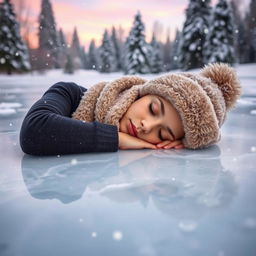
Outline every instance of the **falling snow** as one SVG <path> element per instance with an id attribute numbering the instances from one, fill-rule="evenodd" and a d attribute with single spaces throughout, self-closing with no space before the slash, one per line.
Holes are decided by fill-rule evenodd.
<path id="1" fill-rule="evenodd" d="M 122 232 L 120 231 L 114 231 L 112 236 L 114 240 L 118 241 L 122 240 L 123 236 Z"/>

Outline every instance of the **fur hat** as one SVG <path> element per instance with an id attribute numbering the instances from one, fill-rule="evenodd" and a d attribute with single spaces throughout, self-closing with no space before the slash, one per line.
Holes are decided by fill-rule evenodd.
<path id="1" fill-rule="evenodd" d="M 180 115 L 184 127 L 185 135 L 182 140 L 185 147 L 193 149 L 205 147 L 220 141 L 220 128 L 226 118 L 226 113 L 234 107 L 237 100 L 241 93 L 241 86 L 234 70 L 228 64 L 220 63 L 206 65 L 198 74 L 194 74 L 185 72 L 163 75 L 148 81 L 136 76 L 127 76 L 117 79 L 112 82 L 102 82 L 95 85 L 85 92 L 77 109 L 72 115 L 72 118 L 91 122 L 96 121 L 119 126 L 119 121 L 128 109 L 131 104 L 137 99 L 148 94 L 158 95 L 166 99 L 173 105 Z"/>

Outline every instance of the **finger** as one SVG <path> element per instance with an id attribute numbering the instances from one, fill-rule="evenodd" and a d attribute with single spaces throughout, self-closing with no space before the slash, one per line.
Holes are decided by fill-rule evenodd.
<path id="1" fill-rule="evenodd" d="M 160 148 L 165 146 L 171 142 L 173 141 L 169 140 L 166 140 L 164 141 L 163 141 L 157 144 L 157 147 Z"/>
<path id="2" fill-rule="evenodd" d="M 141 148 L 156 149 L 157 148 L 156 145 L 140 139 L 136 138 L 136 146 L 137 148 Z"/>
<path id="3" fill-rule="evenodd" d="M 144 148 L 155 149 L 157 149 L 157 146 L 153 144 L 147 143 L 148 144 L 144 145 Z"/>
<path id="4" fill-rule="evenodd" d="M 173 142 L 172 142 L 162 148 L 167 149 L 169 149 L 174 147 L 182 143 L 178 140 Z"/>
<path id="5" fill-rule="evenodd" d="M 175 146 L 181 143 L 180 142 L 179 140 L 174 140 L 176 141 L 169 141 L 169 143 L 165 144 L 162 148 L 170 147 Z"/>

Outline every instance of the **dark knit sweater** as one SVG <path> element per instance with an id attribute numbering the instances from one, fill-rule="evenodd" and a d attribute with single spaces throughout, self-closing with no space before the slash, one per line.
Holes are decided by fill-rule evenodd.
<path id="1" fill-rule="evenodd" d="M 25 153 L 35 155 L 50 155 L 73 154 L 92 152 L 114 152 L 118 150 L 118 131 L 117 126 L 104 124 L 96 121 L 91 123 L 73 119 L 71 118 L 71 114 L 75 111 L 84 93 L 87 89 L 74 83 L 68 82 L 58 82 L 49 88 L 38 101 L 34 103 L 26 115 L 23 121 L 20 132 L 20 146 Z"/>

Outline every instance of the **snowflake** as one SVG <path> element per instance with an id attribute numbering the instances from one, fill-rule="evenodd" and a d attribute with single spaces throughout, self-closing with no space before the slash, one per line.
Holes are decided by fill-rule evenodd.
<path id="1" fill-rule="evenodd" d="M 122 232 L 118 231 L 114 231 L 116 232 L 113 232 L 113 239 L 118 241 L 122 239 L 123 235 Z"/>
<path id="2" fill-rule="evenodd" d="M 77 163 L 77 159 L 72 159 L 71 162 L 72 165 L 76 165 Z"/>
<path id="3" fill-rule="evenodd" d="M 96 232 L 92 232 L 91 236 L 94 238 L 98 235 L 97 234 Z"/>

